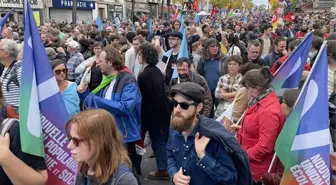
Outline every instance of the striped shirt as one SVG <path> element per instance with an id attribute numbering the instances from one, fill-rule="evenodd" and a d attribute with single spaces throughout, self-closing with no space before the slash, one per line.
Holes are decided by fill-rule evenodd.
<path id="1" fill-rule="evenodd" d="M 335 86 L 335 72 L 329 65 L 328 68 L 328 99 L 333 92 L 334 92 Z"/>
<path id="2" fill-rule="evenodd" d="M 20 88 L 21 79 L 22 67 L 22 63 L 19 61 L 15 63 L 13 67 L 9 72 L 5 79 L 3 79 L 8 69 L 8 67 L 5 67 L 1 75 L 0 80 L 2 83 L 2 90 L 5 100 L 6 103 L 10 105 L 17 111 L 19 106 Z M 13 82 L 17 80 L 19 86 Z"/>

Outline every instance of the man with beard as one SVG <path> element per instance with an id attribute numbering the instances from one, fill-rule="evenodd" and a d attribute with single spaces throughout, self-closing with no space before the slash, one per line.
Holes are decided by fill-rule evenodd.
<path id="1" fill-rule="evenodd" d="M 41 33 L 41 39 L 45 47 L 45 48 L 49 47 L 56 48 L 53 46 L 53 42 L 51 41 L 49 36 L 51 36 L 47 33 Z"/>
<path id="2" fill-rule="evenodd" d="M 214 120 L 199 115 L 199 114 L 203 107 L 204 95 L 204 88 L 195 83 L 190 82 L 186 82 L 175 85 L 171 90 L 170 93 L 174 107 L 172 114 L 171 125 L 172 129 L 170 135 L 167 146 L 168 170 L 174 184 L 179 185 L 199 185 L 236 184 L 238 180 L 238 175 L 235 164 L 222 143 L 215 139 L 212 135 L 205 132 L 204 125 L 219 125 L 220 130 L 227 133 L 224 127 Z"/>
<path id="3" fill-rule="evenodd" d="M 308 31 L 308 28 L 306 23 L 302 23 L 300 31 L 297 32 L 295 36 L 297 38 L 295 39 L 300 39 L 304 38 Z"/>
<path id="4" fill-rule="evenodd" d="M 273 51 L 264 57 L 265 63 L 265 65 L 269 66 L 271 68 L 276 61 L 280 58 L 287 54 L 286 48 L 287 44 L 287 40 L 284 37 L 280 36 L 274 40 L 274 46 L 273 44 L 274 49 Z"/>
<path id="5" fill-rule="evenodd" d="M 188 58 L 183 57 L 177 60 L 177 64 L 178 78 L 172 78 L 169 85 L 169 89 L 171 89 L 174 85 L 185 82 L 192 82 L 202 86 L 205 92 L 205 97 L 203 102 L 204 106 L 202 111 L 202 115 L 208 117 L 211 115 L 212 105 L 213 107 L 212 101 L 212 97 L 209 88 L 205 79 L 205 78 L 200 75 L 196 73 L 191 71 L 191 67 L 192 63 L 191 62 Z"/>

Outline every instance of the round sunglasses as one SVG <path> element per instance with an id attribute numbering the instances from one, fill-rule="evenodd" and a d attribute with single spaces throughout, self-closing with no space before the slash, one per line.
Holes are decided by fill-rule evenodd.
<path id="1" fill-rule="evenodd" d="M 62 69 L 59 69 L 54 71 L 56 75 L 57 74 L 58 75 L 62 73 L 62 71 L 65 75 L 67 73 L 68 69 L 64 69 L 66 68 Z"/>
<path id="2" fill-rule="evenodd" d="M 75 147 L 78 147 L 80 143 L 81 142 L 85 140 L 86 139 L 80 139 L 75 137 L 69 136 L 68 137 L 68 141 L 70 144 L 71 140 Z"/>

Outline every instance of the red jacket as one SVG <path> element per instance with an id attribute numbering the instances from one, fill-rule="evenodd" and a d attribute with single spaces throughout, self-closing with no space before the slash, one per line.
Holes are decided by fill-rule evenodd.
<path id="1" fill-rule="evenodd" d="M 257 181 L 261 181 L 262 175 L 266 173 L 269 167 L 274 154 L 274 148 L 276 140 L 285 122 L 285 118 L 281 110 L 281 106 L 275 92 L 271 92 L 271 93 L 254 105 L 246 110 L 245 116 L 242 123 L 242 129 L 238 133 L 237 138 L 240 143 L 242 148 L 246 150 L 248 155 L 253 179 Z"/>
<path id="2" fill-rule="evenodd" d="M 306 34 L 305 32 L 299 31 L 295 34 L 295 38 L 297 39 L 304 38 Z"/>
<path id="3" fill-rule="evenodd" d="M 277 62 L 274 62 L 272 67 L 271 70 L 270 70 L 273 75 L 275 74 L 275 73 L 280 67 L 287 59 L 290 56 L 286 55 L 284 56 L 276 61 Z M 310 71 L 311 67 L 306 61 L 305 67 L 304 65 L 304 70 L 309 71 Z"/>

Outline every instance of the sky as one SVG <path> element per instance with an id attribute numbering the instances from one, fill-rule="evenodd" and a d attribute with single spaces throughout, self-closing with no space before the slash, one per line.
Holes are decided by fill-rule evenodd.
<path id="1" fill-rule="evenodd" d="M 259 5 L 263 4 L 267 5 L 268 0 L 253 0 L 253 3 L 257 5 Z"/>

